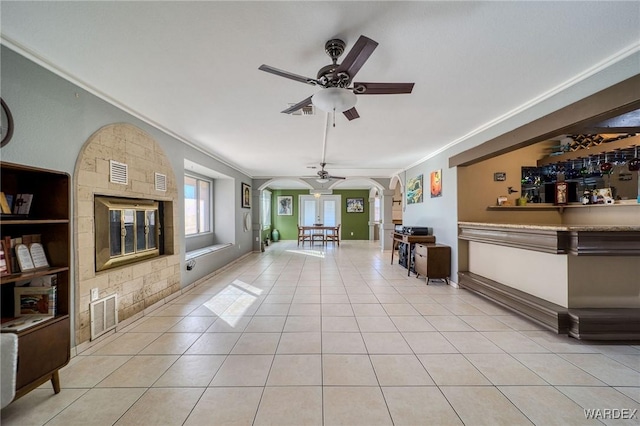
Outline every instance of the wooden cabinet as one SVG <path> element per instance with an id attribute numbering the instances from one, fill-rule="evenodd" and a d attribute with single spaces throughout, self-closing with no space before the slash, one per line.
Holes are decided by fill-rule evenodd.
<path id="1" fill-rule="evenodd" d="M 415 269 L 418 276 L 422 275 L 427 278 L 426 283 L 428 284 L 430 279 L 445 279 L 448 285 L 448 277 L 450 276 L 451 260 L 451 249 L 449 246 L 440 244 L 416 244 L 415 249 Z"/>
<path id="2" fill-rule="evenodd" d="M 4 333 L 16 333 L 18 337 L 18 368 L 16 380 L 16 399 L 51 379 L 55 393 L 60 392 L 58 370 L 69 362 L 70 356 L 70 207 L 70 176 L 65 173 L 0 162 L 2 192 L 16 200 L 17 194 L 32 194 L 32 199 L 29 213 L 25 215 L 3 214 L 0 223 L 2 237 L 21 238 L 27 235 L 35 239 L 39 239 L 44 249 L 49 267 L 14 272 L 0 276 L 0 315 Z M 55 315 L 27 328 L 17 331 L 7 328 L 7 323 L 17 318 L 14 303 L 14 290 L 16 286 L 46 276 L 56 279 Z"/>

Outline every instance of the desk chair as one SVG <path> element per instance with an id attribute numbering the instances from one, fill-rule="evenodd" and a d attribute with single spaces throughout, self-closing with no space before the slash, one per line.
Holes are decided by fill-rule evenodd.
<path id="1" fill-rule="evenodd" d="M 327 230 L 326 237 L 326 243 L 332 242 L 337 243 L 338 247 L 340 244 L 340 231 L 339 233 L 340 228 L 340 224 L 335 227 L 335 228 Z"/>
<path id="2" fill-rule="evenodd" d="M 310 241 L 308 242 L 312 243 L 311 235 L 305 231 L 302 227 L 298 225 L 298 236 L 297 238 L 298 245 L 299 247 L 301 241 L 304 247 L 304 241 Z"/>

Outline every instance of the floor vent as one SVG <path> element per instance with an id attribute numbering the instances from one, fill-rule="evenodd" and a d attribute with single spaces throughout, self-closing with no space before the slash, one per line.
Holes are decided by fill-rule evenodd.
<path id="1" fill-rule="evenodd" d="M 95 339 L 101 335 L 115 328 L 118 322 L 117 309 L 117 293 L 90 303 L 91 335 L 91 340 Z"/>
<path id="2" fill-rule="evenodd" d="M 165 192 L 167 191 L 167 177 L 165 174 L 161 174 L 156 172 L 155 175 L 155 190 Z"/>
<path id="3" fill-rule="evenodd" d="M 128 185 L 128 165 L 123 163 L 118 162 L 110 159 L 110 181 L 111 183 Z"/>

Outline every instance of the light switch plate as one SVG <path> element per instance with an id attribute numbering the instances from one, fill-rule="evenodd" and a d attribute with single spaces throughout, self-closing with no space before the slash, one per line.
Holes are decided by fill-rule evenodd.
<path id="1" fill-rule="evenodd" d="M 92 288 L 91 291 L 90 297 L 91 303 L 99 298 L 99 289 L 97 288 Z"/>

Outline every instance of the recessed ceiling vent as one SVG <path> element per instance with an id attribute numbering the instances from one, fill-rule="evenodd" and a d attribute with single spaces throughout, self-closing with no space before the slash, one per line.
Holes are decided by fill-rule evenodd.
<path id="1" fill-rule="evenodd" d="M 304 107 L 303 107 L 291 113 L 291 115 L 315 115 L 315 110 L 313 105 L 309 105 Z M 294 104 L 289 104 L 289 106 L 292 106 L 296 104 Z"/>
<path id="2" fill-rule="evenodd" d="M 110 181 L 111 183 L 127 185 L 128 183 L 128 165 L 123 163 L 118 162 L 110 159 Z"/>
<path id="3" fill-rule="evenodd" d="M 167 176 L 156 172 L 155 175 L 155 190 L 158 191 L 166 192 L 167 190 Z"/>

